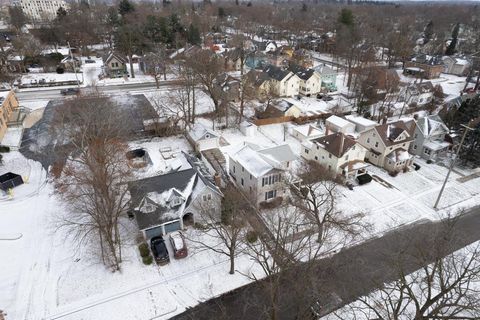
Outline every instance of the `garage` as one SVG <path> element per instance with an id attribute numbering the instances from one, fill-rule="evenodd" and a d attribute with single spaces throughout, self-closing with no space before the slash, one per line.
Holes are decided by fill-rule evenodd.
<path id="1" fill-rule="evenodd" d="M 181 225 L 180 220 L 175 220 L 156 227 L 151 228 L 147 229 L 144 230 L 145 236 L 148 240 L 149 239 L 156 236 L 162 236 L 168 233 L 170 233 L 181 229 Z"/>

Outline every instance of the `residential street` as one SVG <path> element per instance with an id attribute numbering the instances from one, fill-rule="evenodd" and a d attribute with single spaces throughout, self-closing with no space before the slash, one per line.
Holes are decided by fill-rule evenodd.
<path id="1" fill-rule="evenodd" d="M 25 89 L 20 89 L 16 94 L 16 95 L 20 101 L 29 101 L 50 100 L 65 97 L 59 92 L 66 87 L 56 87 L 54 88 L 47 88 Z M 156 88 L 155 82 L 133 83 L 128 83 L 123 84 L 109 85 L 102 86 L 98 86 L 99 91 L 107 95 L 115 93 L 133 91 L 139 91 L 146 90 L 150 91 Z M 162 88 L 174 85 L 179 84 L 179 81 L 175 80 L 169 80 L 165 81 L 160 81 L 160 85 Z M 90 89 L 88 88 L 81 88 L 82 92 Z"/>
<path id="2" fill-rule="evenodd" d="M 318 292 L 317 297 L 311 297 L 311 305 L 316 301 L 328 301 L 334 292 L 342 299 L 342 303 L 336 303 L 335 307 L 340 307 L 353 301 L 358 297 L 373 291 L 382 284 L 396 279 L 395 270 L 392 266 L 393 260 L 401 255 L 404 266 L 409 273 L 422 267 L 415 258 L 407 254 L 413 252 L 415 248 L 424 248 L 431 252 L 430 248 L 434 248 L 433 240 L 431 235 L 446 225 L 441 222 L 422 222 L 390 232 L 381 237 L 342 251 L 331 258 L 326 258 L 318 261 L 314 267 L 314 271 L 316 282 L 308 282 L 310 287 L 301 289 L 307 292 Z M 247 285 L 204 303 L 174 318 L 175 319 L 259 319 L 267 317 L 265 313 L 269 309 L 270 297 L 265 292 L 266 285 L 262 281 Z M 480 207 L 475 207 L 460 217 L 451 240 L 451 252 L 457 250 L 480 239 Z M 296 297 L 292 294 L 297 288 L 293 288 L 296 282 L 291 278 L 296 276 L 301 279 L 305 266 L 299 266 L 292 273 L 292 277 L 281 278 L 280 283 L 281 287 L 277 305 L 279 309 L 277 315 L 279 319 L 296 319 L 297 307 L 294 302 Z"/>

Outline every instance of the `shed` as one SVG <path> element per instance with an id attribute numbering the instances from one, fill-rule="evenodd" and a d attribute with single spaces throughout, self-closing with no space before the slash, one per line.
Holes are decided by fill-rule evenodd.
<path id="1" fill-rule="evenodd" d="M 0 189 L 6 191 L 9 189 L 14 188 L 18 186 L 23 184 L 24 182 L 21 176 L 17 174 L 10 172 L 8 172 L 0 176 Z"/>

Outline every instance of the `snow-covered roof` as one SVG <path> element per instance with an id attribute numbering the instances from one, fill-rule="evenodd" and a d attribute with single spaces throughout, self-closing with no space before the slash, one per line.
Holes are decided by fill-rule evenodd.
<path id="1" fill-rule="evenodd" d="M 296 131 L 302 135 L 308 138 L 311 137 L 315 137 L 319 136 L 323 134 L 322 130 L 319 130 L 321 129 L 310 124 L 304 124 L 306 125 L 297 126 L 292 129 L 292 130 Z"/>
<path id="2" fill-rule="evenodd" d="M 214 131 L 207 128 L 201 124 L 197 122 L 193 127 L 188 133 L 188 134 L 194 142 L 198 142 L 199 140 L 206 139 L 216 138 L 220 136 Z"/>
<path id="3" fill-rule="evenodd" d="M 348 115 L 344 117 L 352 123 L 360 125 L 364 127 L 373 127 L 377 125 L 377 123 L 376 122 L 365 118 L 360 116 Z"/>
<path id="4" fill-rule="evenodd" d="M 279 164 L 281 164 L 287 162 L 294 161 L 296 158 L 295 154 L 294 154 L 289 145 L 285 144 L 281 145 L 280 145 L 260 150 L 258 152 L 268 159 L 266 160 L 269 161 L 273 161 Z"/>
<path id="5" fill-rule="evenodd" d="M 240 150 L 230 156 L 232 159 L 237 162 L 243 167 L 251 174 L 256 177 L 261 177 L 270 171 L 275 168 L 262 157 L 261 157 L 259 153 L 252 149 L 249 145 L 244 145 Z"/>
<path id="6" fill-rule="evenodd" d="M 434 140 L 432 141 L 427 141 L 424 143 L 424 147 L 428 147 L 427 148 L 435 151 L 443 149 L 448 147 L 452 144 L 451 143 L 444 141 L 438 141 Z"/>
<path id="7" fill-rule="evenodd" d="M 348 126 L 352 126 L 354 124 L 344 119 L 334 115 L 333 115 L 326 119 L 326 123 L 327 125 L 330 124 L 335 126 L 339 128 L 343 128 Z"/>
<path id="8" fill-rule="evenodd" d="M 423 134 L 426 137 L 434 136 L 435 135 L 448 133 L 449 131 L 447 127 L 441 120 L 438 116 L 427 116 L 416 120 L 416 123 L 419 129 Z"/>

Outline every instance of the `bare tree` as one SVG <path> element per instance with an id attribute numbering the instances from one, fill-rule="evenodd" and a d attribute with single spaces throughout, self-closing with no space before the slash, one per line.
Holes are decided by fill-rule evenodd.
<path id="1" fill-rule="evenodd" d="M 432 234 L 432 243 L 421 247 L 414 248 L 412 253 L 399 253 L 392 262 L 392 266 L 397 275 L 398 280 L 382 285 L 380 290 L 363 297 L 334 314 L 340 319 L 350 318 L 359 319 L 412 319 L 416 320 L 443 319 L 479 319 L 480 313 L 479 287 L 480 283 L 480 244 L 475 243 L 457 251 L 451 239 L 460 235 L 455 229 L 456 218 L 447 217 L 439 231 Z M 411 264 L 407 260 L 412 260 L 423 267 L 409 275 L 408 269 Z"/>
<path id="2" fill-rule="evenodd" d="M 258 281 L 263 290 L 264 304 L 264 309 L 260 310 L 263 314 L 258 315 L 258 319 L 281 319 L 280 309 L 294 309 L 293 313 L 297 315 L 297 319 L 305 319 L 308 313 L 312 295 L 312 289 L 315 285 L 311 278 L 316 276 L 314 265 L 306 262 L 315 260 L 320 256 L 321 248 L 315 241 L 315 234 L 309 230 L 309 223 L 301 211 L 286 205 L 263 213 L 264 221 L 270 231 L 259 232 L 259 240 L 246 239 L 247 248 L 246 252 L 261 268 L 264 273 L 247 275 L 252 281 Z M 258 230 L 262 229 L 257 225 L 253 225 Z M 283 291 L 288 287 L 288 292 Z M 263 276 L 268 278 L 262 280 Z M 259 301 L 252 301 L 253 304 Z"/>
<path id="3" fill-rule="evenodd" d="M 81 97 L 66 101 L 56 115 L 54 129 L 59 136 L 63 137 L 68 153 L 67 161 L 62 173 L 56 180 L 55 184 L 60 196 L 68 207 L 67 213 L 60 217 L 59 226 L 68 230 L 79 247 L 98 242 L 100 246 L 100 253 L 103 263 L 114 270 L 120 270 L 122 259 L 122 246 L 121 223 L 127 208 L 128 200 L 127 182 L 131 173 L 125 155 L 127 148 L 125 141 L 128 126 L 128 122 L 119 115 L 118 111 L 109 99 L 99 97 Z"/>
<path id="4" fill-rule="evenodd" d="M 245 224 L 244 217 L 249 207 L 246 203 L 244 198 L 233 186 L 229 185 L 224 192 L 220 217 L 217 210 L 208 205 L 200 208 L 200 218 L 203 226 L 198 229 L 205 236 L 205 240 L 191 239 L 190 240 L 215 252 L 221 254 L 228 256 L 230 261 L 230 265 L 229 274 L 235 274 L 235 258 L 242 244 L 241 237 L 245 229 Z"/>
<path id="5" fill-rule="evenodd" d="M 215 107 L 215 112 L 220 113 L 222 96 L 220 92 L 216 89 L 215 80 L 223 71 L 223 63 L 220 58 L 210 51 L 206 50 L 201 50 L 186 59 L 186 67 L 191 69 L 195 75 L 197 80 L 201 84 L 208 95 L 209 95 L 213 102 Z"/>
<path id="6" fill-rule="evenodd" d="M 164 46 L 156 46 L 152 51 L 144 56 L 145 73 L 151 75 L 154 79 L 158 90 L 159 87 L 159 82 L 162 75 L 165 81 L 166 77 L 168 58 Z"/>
<path id="7" fill-rule="evenodd" d="M 363 214 L 359 213 L 355 214 L 347 214 L 337 209 L 336 205 L 337 201 L 337 190 L 338 184 L 331 172 L 330 172 L 316 162 L 310 161 L 301 169 L 297 175 L 300 180 L 298 183 L 292 183 L 291 190 L 293 199 L 292 204 L 305 214 L 308 219 L 316 229 L 317 235 L 317 242 L 322 244 L 331 237 L 338 237 L 340 232 L 352 237 L 361 235 L 361 232 L 369 227 L 362 222 Z M 335 238 L 335 243 L 339 240 Z"/>
<path id="8" fill-rule="evenodd" d="M 179 127 L 183 132 L 189 124 L 192 116 L 192 111 L 190 105 L 190 96 L 188 91 L 183 87 L 179 87 L 178 89 L 174 89 L 168 92 L 164 95 L 159 94 L 154 96 L 151 98 L 152 104 L 158 116 L 154 120 L 155 131 L 157 135 L 169 135 L 177 133 Z"/>

